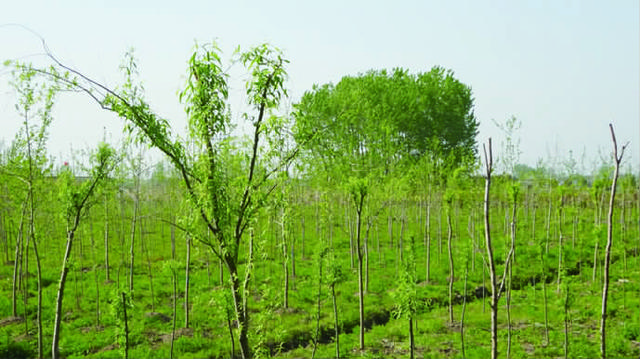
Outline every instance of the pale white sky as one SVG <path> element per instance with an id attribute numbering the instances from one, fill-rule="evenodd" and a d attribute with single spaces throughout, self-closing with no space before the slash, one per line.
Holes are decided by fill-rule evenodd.
<path id="1" fill-rule="evenodd" d="M 628 156 L 636 173 L 640 143 L 640 58 L 640 8 L 637 0 L 445 1 L 354 1 L 340 0 L 318 1 L 281 0 L 269 1 L 121 1 L 66 1 L 4 0 L 0 17 L 0 24 L 17 23 L 27 26 L 43 36 L 51 49 L 60 59 L 98 80 L 114 86 L 121 78 L 118 69 L 123 54 L 130 47 L 135 48 L 149 101 L 158 113 L 170 119 L 177 130 L 183 131 L 185 114 L 175 95 L 184 82 L 185 66 L 195 39 L 202 43 L 216 38 L 228 58 L 237 44 L 245 48 L 265 41 L 283 49 L 291 63 L 288 68 L 290 95 L 294 102 L 314 84 L 337 82 L 341 77 L 372 69 L 403 67 L 415 72 L 427 71 L 436 64 L 453 70 L 458 79 L 472 87 L 480 127 L 479 144 L 491 136 L 497 150 L 503 137 L 491 120 L 503 121 L 513 114 L 522 121 L 521 138 L 522 162 L 532 165 L 539 159 L 566 158 L 570 150 L 578 160 L 585 151 L 587 171 L 600 154 L 608 155 L 611 150 L 608 123 L 613 122 L 620 142 L 631 141 Z M 71 148 L 93 147 L 102 137 L 104 127 L 117 140 L 122 127 L 121 120 L 101 110 L 86 97 L 66 96 L 58 102 L 49 145 L 50 152 L 62 162 Z M 38 61 L 41 57 L 31 55 L 42 52 L 38 39 L 22 28 L 0 26 L 0 60 L 22 58 Z M 9 76 L 3 68 L 0 72 L 0 141 L 10 142 L 21 123 L 13 108 L 14 98 L 6 84 Z M 235 82 L 231 101 L 237 105 L 243 101 L 240 83 Z"/>

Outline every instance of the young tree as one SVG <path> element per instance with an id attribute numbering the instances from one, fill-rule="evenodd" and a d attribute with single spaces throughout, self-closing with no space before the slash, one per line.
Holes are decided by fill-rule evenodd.
<path id="1" fill-rule="evenodd" d="M 246 84 L 247 105 L 256 113 L 242 116 L 253 128 L 253 135 L 244 141 L 238 141 L 231 136 L 231 116 L 228 103 L 228 77 L 223 69 L 219 49 L 214 45 L 197 46 L 189 61 L 187 83 L 179 98 L 185 103 L 189 126 L 189 134 L 192 147 L 188 153 L 184 142 L 172 136 L 169 121 L 156 115 L 143 98 L 143 87 L 133 81 L 137 71 L 133 56 L 128 54 L 124 65 L 125 83 L 118 89 L 112 89 L 65 65 L 48 52 L 54 64 L 50 68 L 34 70 L 66 85 L 86 93 L 104 109 L 114 112 L 126 120 L 126 129 L 134 134 L 138 140 L 158 149 L 165 155 L 180 174 L 190 203 L 211 235 L 204 236 L 194 231 L 191 236 L 208 246 L 227 268 L 230 280 L 229 287 L 239 328 L 240 355 L 245 358 L 252 356 L 248 338 L 249 316 L 246 292 L 250 276 L 250 266 L 245 267 L 245 281 L 241 280 L 240 264 L 241 244 L 246 230 L 251 227 L 255 216 L 274 187 L 269 181 L 271 176 L 286 166 L 298 151 L 294 149 L 279 161 L 274 161 L 274 150 L 260 145 L 260 139 L 278 129 L 281 119 L 272 115 L 287 92 L 283 86 L 287 75 L 284 66 L 288 62 L 279 50 L 265 44 L 237 54 L 237 61 L 243 64 L 251 75 Z M 30 68 L 27 64 L 13 63 L 16 68 Z"/>
<path id="2" fill-rule="evenodd" d="M 59 358 L 59 351 L 60 325 L 62 317 L 62 306 L 66 280 L 69 270 L 69 260 L 74 238 L 82 217 L 86 212 L 92 203 L 90 199 L 97 187 L 108 175 L 112 168 L 112 159 L 114 152 L 108 145 L 101 143 L 95 155 L 92 159 L 94 164 L 90 174 L 90 179 L 80 184 L 75 184 L 76 180 L 69 170 L 65 171 L 60 174 L 60 197 L 66 208 L 66 210 L 64 214 L 67 226 L 67 240 L 58 288 L 56 304 L 53 336 L 52 353 L 53 359 Z"/>
<path id="3" fill-rule="evenodd" d="M 491 143 L 490 137 L 488 141 L 488 146 L 483 145 L 485 164 L 485 183 L 484 206 L 484 216 L 485 242 L 487 254 L 487 260 L 489 267 L 491 290 L 491 358 L 496 359 L 498 355 L 498 327 L 498 303 L 504 287 L 507 271 L 509 267 L 514 248 L 513 245 L 506 257 L 504 268 L 504 272 L 501 282 L 498 284 L 496 276 L 496 269 L 491 238 L 490 217 L 490 198 L 491 176 L 493 168 L 493 161 Z"/>
<path id="4" fill-rule="evenodd" d="M 31 70 L 14 71 L 14 78 L 11 83 L 18 96 L 17 110 L 23 118 L 23 129 L 17 136 L 14 148 L 19 149 L 15 159 L 17 177 L 24 181 L 27 185 L 26 201 L 28 201 L 29 215 L 29 224 L 27 242 L 27 250 L 30 242 L 33 247 L 37 272 L 37 321 L 38 343 L 38 356 L 43 357 L 42 304 L 42 269 L 38 247 L 39 243 L 36 234 L 36 215 L 37 191 L 42 185 L 42 179 L 49 170 L 46 155 L 46 142 L 48 138 L 48 129 L 52 119 L 52 111 L 57 88 L 37 80 L 35 71 Z"/>
<path id="5" fill-rule="evenodd" d="M 613 237 L 612 233 L 613 227 L 613 216 L 616 191 L 620 165 L 627 144 L 623 145 L 619 151 L 612 123 L 609 125 L 613 146 L 613 156 L 615 167 L 612 180 L 607 221 L 607 242 L 605 250 L 604 273 L 602 297 L 601 323 L 600 332 L 601 347 L 600 345 L 602 358 L 606 359 L 606 330 L 607 308 L 607 304 L 609 285 L 609 270 Z"/>
<path id="6" fill-rule="evenodd" d="M 414 339 L 414 324 L 415 318 L 422 306 L 417 293 L 417 288 L 414 241 L 412 236 L 409 242 L 408 254 L 403 260 L 398 282 L 398 288 L 392 294 L 395 300 L 396 304 L 393 314 L 397 318 L 408 319 L 410 346 L 410 358 L 414 359 L 414 350 L 415 346 Z"/>

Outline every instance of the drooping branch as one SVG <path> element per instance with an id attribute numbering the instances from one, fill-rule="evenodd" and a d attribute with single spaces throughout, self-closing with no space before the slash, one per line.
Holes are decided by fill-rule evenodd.
<path id="1" fill-rule="evenodd" d="M 183 148 L 177 143 L 172 143 L 169 139 L 169 135 L 165 128 L 157 124 L 157 117 L 149 109 L 148 105 L 143 102 L 137 106 L 133 104 L 114 90 L 73 68 L 62 63 L 49 49 L 44 39 L 40 37 L 46 56 L 56 64 L 48 69 L 43 69 L 19 63 L 13 64 L 20 69 L 27 69 L 52 78 L 56 82 L 64 84 L 69 89 L 74 89 L 83 92 L 92 98 L 102 109 L 117 113 L 121 117 L 133 123 L 155 147 L 168 156 L 170 161 L 179 171 L 184 182 L 190 197 L 198 207 L 201 216 L 213 234 L 217 236 L 221 235 L 221 229 L 211 220 L 204 210 L 203 206 L 198 204 L 196 193 L 192 181 L 198 181 L 197 177 L 193 174 L 187 163 Z M 69 74 L 73 74 L 76 78 L 65 75 L 56 70 L 55 65 Z M 85 84 L 77 80 L 82 79 Z"/>

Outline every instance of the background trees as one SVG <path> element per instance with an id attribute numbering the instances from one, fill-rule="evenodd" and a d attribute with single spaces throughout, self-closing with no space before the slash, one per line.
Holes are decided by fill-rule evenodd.
<path id="1" fill-rule="evenodd" d="M 315 85 L 312 90 L 305 93 L 295 108 L 296 125 L 294 129 L 297 135 L 308 137 L 309 133 L 320 132 L 306 147 L 313 150 L 313 155 L 319 159 L 321 164 L 333 163 L 339 153 L 347 153 L 359 157 L 366 154 L 370 160 L 377 159 L 386 164 L 385 171 L 396 160 L 408 155 L 421 156 L 438 148 L 435 152 L 443 159 L 455 152 L 457 159 L 476 152 L 476 139 L 478 124 L 473 111 L 474 106 L 471 88 L 455 78 L 452 71 L 435 66 L 428 72 L 413 75 L 402 69 L 371 71 L 355 76 L 345 76 L 336 84 Z"/>

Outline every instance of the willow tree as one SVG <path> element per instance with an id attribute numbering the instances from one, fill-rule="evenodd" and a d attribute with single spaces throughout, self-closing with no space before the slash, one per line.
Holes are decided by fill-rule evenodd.
<path id="1" fill-rule="evenodd" d="M 273 151 L 266 146 L 262 146 L 260 140 L 282 124 L 282 119 L 273 116 L 286 92 L 284 85 L 286 74 L 284 66 L 288 62 L 279 50 L 266 44 L 260 45 L 245 52 L 236 52 L 234 61 L 243 64 L 251 76 L 246 83 L 247 106 L 253 111 L 239 116 L 253 128 L 250 137 L 239 139 L 232 136 L 231 110 L 228 101 L 228 76 L 223 68 L 219 48 L 214 44 L 196 47 L 188 62 L 187 81 L 184 90 L 180 92 L 180 99 L 185 105 L 188 118 L 189 151 L 186 142 L 173 135 L 169 121 L 157 115 L 145 100 L 143 88 L 137 81 L 137 67 L 132 55 L 128 54 L 122 67 L 125 77 L 124 83 L 118 88 L 110 88 L 67 66 L 48 52 L 54 66 L 34 70 L 87 94 L 104 109 L 114 112 L 125 120 L 125 128 L 138 140 L 160 150 L 177 170 L 187 193 L 190 206 L 210 235 L 197 231 L 198 224 L 184 228 L 193 238 L 202 242 L 225 264 L 229 273 L 229 287 L 239 328 L 238 339 L 242 358 L 253 356 L 248 339 L 249 315 L 246 291 L 250 280 L 250 265 L 241 273 L 239 266 L 243 238 L 266 198 L 275 189 L 269 178 L 291 161 L 297 151 L 293 150 L 276 161 Z M 14 62 L 17 67 L 26 66 Z"/>

